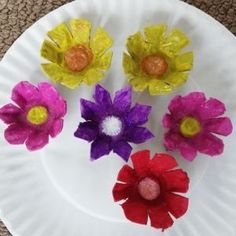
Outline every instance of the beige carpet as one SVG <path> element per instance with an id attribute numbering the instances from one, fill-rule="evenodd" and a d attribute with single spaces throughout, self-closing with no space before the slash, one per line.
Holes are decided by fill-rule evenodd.
<path id="1" fill-rule="evenodd" d="M 0 59 L 15 40 L 22 32 L 38 19 L 49 12 L 66 3 L 71 2 L 71 0 L 0 0 Z M 236 0 L 184 0 L 184 1 L 196 6 L 211 15 L 226 26 L 230 30 L 236 35 Z M 0 221 L 0 236 L 8 236 L 10 235 L 4 225 Z"/>

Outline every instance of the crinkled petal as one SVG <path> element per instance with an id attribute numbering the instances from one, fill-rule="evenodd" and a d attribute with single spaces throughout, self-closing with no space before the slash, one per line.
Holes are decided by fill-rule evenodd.
<path id="1" fill-rule="evenodd" d="M 161 38 L 160 47 L 161 52 L 168 56 L 168 57 L 172 58 L 178 54 L 182 48 L 189 44 L 190 41 L 185 34 L 181 31 L 177 29 L 174 29 L 169 36 Z"/>
<path id="2" fill-rule="evenodd" d="M 39 132 L 34 132 L 32 133 L 28 136 L 28 140 L 27 138 L 25 145 L 26 144 L 27 149 L 31 151 L 35 151 L 40 149 L 44 147 L 44 146 L 48 144 L 49 140 L 49 135 L 47 133 Z"/>
<path id="3" fill-rule="evenodd" d="M 197 155 L 197 151 L 196 147 L 193 146 L 186 142 L 181 142 L 180 144 L 179 142 L 179 147 L 181 155 L 187 160 L 189 161 L 193 161 L 196 157 Z"/>
<path id="4" fill-rule="evenodd" d="M 49 36 L 51 40 L 55 42 L 60 49 L 64 51 L 68 49 L 68 48 L 72 43 L 72 36 L 67 27 L 65 24 L 66 23 L 62 23 L 53 28 L 52 30 L 48 31 L 47 35 Z"/>
<path id="5" fill-rule="evenodd" d="M 131 153 L 132 149 L 132 148 L 127 142 L 123 141 L 118 141 L 120 142 L 116 142 L 113 146 L 113 151 L 123 159 L 123 160 L 127 162 Z"/>
<path id="6" fill-rule="evenodd" d="M 147 224 L 148 216 L 147 206 L 138 201 L 133 201 L 129 199 L 126 202 L 121 205 L 124 211 L 126 218 L 133 222 L 141 224 Z"/>
<path id="7" fill-rule="evenodd" d="M 62 131 L 63 127 L 63 123 L 64 123 L 62 119 L 59 119 L 54 121 L 52 126 L 49 132 L 50 136 L 54 138 L 55 137 Z"/>
<path id="8" fill-rule="evenodd" d="M 126 87 L 120 90 L 115 93 L 115 97 L 113 103 L 114 109 L 115 109 L 120 112 L 125 113 L 129 111 L 131 106 L 131 104 L 132 92 L 131 87 Z"/>
<path id="9" fill-rule="evenodd" d="M 137 74 L 139 71 L 138 65 L 137 64 L 132 57 L 127 54 L 128 53 L 123 53 L 123 67 L 126 74 Z"/>
<path id="10" fill-rule="evenodd" d="M 177 70 L 178 71 L 182 72 L 184 71 L 188 71 L 192 69 L 193 65 L 193 52 L 188 52 L 186 53 L 185 53 L 176 57 L 175 60 L 175 66 Z"/>
<path id="11" fill-rule="evenodd" d="M 111 65 L 112 60 L 113 52 L 110 51 L 106 53 L 105 54 L 98 58 L 97 59 L 94 63 L 93 65 L 95 69 L 96 68 L 100 70 L 105 71 L 109 69 Z"/>
<path id="12" fill-rule="evenodd" d="M 12 91 L 12 95 L 11 99 L 18 105 L 22 108 L 23 108 L 29 103 L 33 103 L 41 100 L 41 98 L 37 87 L 26 81 L 22 81 L 15 86 Z"/>
<path id="13" fill-rule="evenodd" d="M 227 136 L 232 133 L 233 130 L 233 126 L 231 120 L 227 117 L 222 117 L 220 118 L 213 118 L 207 121 L 205 124 L 206 129 L 210 132 L 214 132 L 213 133 L 225 136 Z"/>
<path id="14" fill-rule="evenodd" d="M 132 162 L 136 173 L 138 177 L 147 176 L 149 172 L 150 155 L 150 151 L 148 150 L 142 150 L 144 151 L 139 151 L 133 154 L 131 157 Z"/>
<path id="15" fill-rule="evenodd" d="M 125 183 L 129 184 L 133 184 L 135 183 L 137 179 L 135 171 L 130 166 L 126 165 L 124 165 L 119 172 L 117 179 L 117 180 L 122 182 Z"/>
<path id="16" fill-rule="evenodd" d="M 164 95 L 170 93 L 172 90 L 172 86 L 166 83 L 165 80 L 161 80 L 153 79 L 151 80 L 150 80 L 148 84 L 149 88 L 149 91 L 150 95 Z"/>
<path id="17" fill-rule="evenodd" d="M 155 155 L 151 161 L 149 165 L 150 165 L 150 169 L 153 174 L 159 176 L 159 174 L 163 173 L 164 172 L 172 169 L 178 166 L 177 162 L 176 162 L 175 158 L 167 154 L 163 153 L 157 153 L 159 154 L 155 154 Z"/>
<path id="18" fill-rule="evenodd" d="M 145 124 L 148 120 L 148 117 L 150 113 L 152 108 L 151 106 L 143 105 L 137 103 L 131 110 L 128 115 L 127 118 L 128 123 L 136 125 L 141 125 Z"/>
<path id="19" fill-rule="evenodd" d="M 168 209 L 172 215 L 176 218 L 178 218 L 184 215 L 186 212 L 188 208 L 188 198 L 172 193 L 166 193 L 165 196 L 165 200 L 167 204 L 168 208 Z"/>
<path id="20" fill-rule="evenodd" d="M 95 91 L 94 98 L 97 104 L 101 104 L 100 105 L 105 107 L 106 108 L 110 108 L 112 104 L 112 100 L 110 94 L 106 89 L 101 86 L 102 85 L 97 84 L 95 88 Z"/>
<path id="21" fill-rule="evenodd" d="M 180 169 L 177 170 L 174 170 L 166 172 L 164 172 L 161 176 L 161 178 L 164 182 L 165 189 L 168 191 L 175 192 L 187 193 L 189 186 L 189 179 L 187 173 Z"/>
<path id="22" fill-rule="evenodd" d="M 198 108 L 198 113 L 199 115 L 203 120 L 217 117 L 224 114 L 226 110 L 224 103 L 214 98 L 211 98 L 204 103 Z"/>
<path id="23" fill-rule="evenodd" d="M 9 126 L 8 127 L 5 131 L 4 135 L 6 140 L 11 144 L 23 144 L 29 135 L 30 134 L 30 130 L 26 127 L 25 127 L 20 124 L 13 124 Z"/>
<path id="24" fill-rule="evenodd" d="M 172 73 L 166 77 L 165 82 L 169 84 L 172 88 L 175 88 L 181 86 L 185 83 L 186 83 L 186 82 L 188 78 L 188 74 L 183 72 L 174 72 L 176 73 Z"/>
<path id="25" fill-rule="evenodd" d="M 133 90 L 137 92 L 141 92 L 145 90 L 147 88 L 148 84 L 148 82 L 146 78 L 140 75 L 130 74 L 128 76 L 129 83 L 132 85 Z"/>
<path id="26" fill-rule="evenodd" d="M 88 121 L 89 122 L 80 123 L 78 128 L 74 134 L 75 137 L 83 139 L 88 141 L 89 142 L 90 142 L 96 139 L 97 136 L 99 131 L 98 128 L 98 127 L 95 123 Z"/>
<path id="27" fill-rule="evenodd" d="M 130 185 L 126 184 L 118 183 L 117 182 L 113 188 L 112 192 L 113 196 L 115 202 L 125 199 L 127 199 L 129 195 L 130 189 Z"/>
<path id="28" fill-rule="evenodd" d="M 89 85 L 89 86 L 94 84 L 100 81 L 104 78 L 104 72 L 96 68 L 89 68 L 84 74 L 83 78 L 83 82 L 88 85 Z"/>
<path id="29" fill-rule="evenodd" d="M 4 123 L 9 124 L 13 123 L 18 120 L 19 116 L 22 114 L 22 110 L 14 105 L 12 104 L 7 104 L 1 108 L 0 109 L 0 118 Z"/>
<path id="30" fill-rule="evenodd" d="M 219 155 L 223 153 L 224 148 L 224 144 L 222 140 L 215 136 L 210 133 L 206 133 L 201 136 L 195 141 L 195 145 L 199 152 L 212 156 Z"/>
<path id="31" fill-rule="evenodd" d="M 102 55 L 112 46 L 113 42 L 112 38 L 111 38 L 105 30 L 99 27 L 98 27 L 95 33 L 90 42 L 90 46 L 92 50 L 96 57 L 98 57 Z"/>
<path id="32" fill-rule="evenodd" d="M 74 73 L 67 71 L 61 67 L 54 63 L 51 63 L 47 64 L 41 64 L 42 69 L 46 74 L 51 81 L 55 82 L 59 82 L 63 85 L 71 89 L 73 89 L 79 86 L 81 83 L 84 77 L 79 73 Z"/>
<path id="33" fill-rule="evenodd" d="M 97 138 L 91 145 L 91 160 L 96 160 L 101 157 L 105 155 L 107 155 L 109 154 L 111 150 L 110 145 L 110 139 L 106 138 L 104 138 L 100 137 L 102 138 Z"/>
<path id="34" fill-rule="evenodd" d="M 170 128 L 172 125 L 173 120 L 171 115 L 169 114 L 165 114 L 162 119 L 162 124 L 164 128 Z"/>
<path id="35" fill-rule="evenodd" d="M 143 127 L 132 127 L 134 128 L 130 128 L 127 132 L 126 136 L 128 141 L 136 144 L 144 143 L 145 142 L 149 139 L 153 138 L 154 136 L 147 128 Z"/>
<path id="36" fill-rule="evenodd" d="M 164 230 L 172 226 L 174 222 L 173 221 L 173 220 L 168 212 L 168 210 L 165 205 L 158 205 L 160 206 L 151 207 L 149 210 L 149 216 L 151 221 L 151 225 L 152 227 Z"/>
<path id="37" fill-rule="evenodd" d="M 80 103 L 81 115 L 85 120 L 98 120 L 99 117 L 100 107 L 99 105 L 95 103 L 84 99 L 80 99 Z"/>
<path id="38" fill-rule="evenodd" d="M 172 132 L 170 129 L 166 134 L 165 132 L 164 139 L 164 146 L 165 146 L 167 150 L 173 151 L 179 148 L 179 146 L 183 141 L 184 143 L 184 138 L 178 133 Z"/>
<path id="39" fill-rule="evenodd" d="M 90 22 L 84 19 L 73 19 L 69 22 L 71 30 L 71 31 L 73 38 L 74 42 L 77 44 L 89 44 L 90 33 L 91 29 L 92 26 Z"/>

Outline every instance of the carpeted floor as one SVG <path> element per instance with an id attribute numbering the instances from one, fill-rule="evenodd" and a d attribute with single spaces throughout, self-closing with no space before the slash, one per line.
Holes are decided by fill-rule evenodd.
<path id="1" fill-rule="evenodd" d="M 71 0 L 0 0 L 0 59 L 15 40 L 22 32 L 38 19 L 49 12 L 66 3 L 71 2 Z M 193 5 L 201 9 L 211 15 L 223 24 L 236 35 L 236 0 L 182 0 Z M 10 234 L 0 221 L 0 236 L 9 236 Z"/>

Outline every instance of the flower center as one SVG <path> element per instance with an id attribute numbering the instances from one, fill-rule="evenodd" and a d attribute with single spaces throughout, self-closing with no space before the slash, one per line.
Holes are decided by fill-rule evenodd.
<path id="1" fill-rule="evenodd" d="M 48 118 L 48 110 L 43 106 L 35 106 L 33 107 L 28 111 L 27 116 L 27 120 L 31 123 L 35 125 L 40 125 L 46 122 Z"/>
<path id="2" fill-rule="evenodd" d="M 180 132 L 181 132 L 183 136 L 188 137 L 192 137 L 199 133 L 201 129 L 201 128 L 200 124 L 198 120 L 192 117 L 186 117 L 181 121 L 180 128 Z"/>
<path id="3" fill-rule="evenodd" d="M 149 200 L 153 200 L 157 198 L 160 194 L 160 186 L 158 182 L 148 177 L 146 177 L 140 181 L 138 185 L 138 189 L 139 193 L 144 199 Z"/>
<path id="4" fill-rule="evenodd" d="M 166 60 L 163 56 L 157 55 L 151 55 L 144 57 L 141 62 L 141 67 L 144 72 L 149 75 L 156 76 L 162 76 L 167 72 L 168 68 L 168 64 Z"/>
<path id="5" fill-rule="evenodd" d="M 102 130 L 103 133 L 109 136 L 115 136 L 119 135 L 122 129 L 122 123 L 120 119 L 114 116 L 109 116 L 107 117 L 106 117 L 103 121 L 101 126 Z"/>
<path id="6" fill-rule="evenodd" d="M 82 45 L 79 45 L 71 47 L 64 55 L 65 62 L 68 68 L 72 71 L 79 72 L 86 68 L 92 61 L 93 57 L 93 54 L 90 48 L 87 47 Z"/>

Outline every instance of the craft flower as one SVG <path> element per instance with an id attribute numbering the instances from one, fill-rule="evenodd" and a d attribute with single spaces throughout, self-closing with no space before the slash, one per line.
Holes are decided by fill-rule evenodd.
<path id="1" fill-rule="evenodd" d="M 99 85 L 96 85 L 94 97 L 96 103 L 83 99 L 80 100 L 81 110 L 81 115 L 87 122 L 80 123 L 74 135 L 79 138 L 92 142 L 91 147 L 91 160 L 95 160 L 105 155 L 108 155 L 112 150 L 126 161 L 128 161 L 132 148 L 128 142 L 139 144 L 144 142 L 149 139 L 154 137 L 152 133 L 146 128 L 140 126 L 144 124 L 148 121 L 148 117 L 151 110 L 151 106 L 142 105 L 137 103 L 134 107 L 131 108 L 131 98 L 132 92 L 130 87 L 127 87 L 116 92 L 113 103 L 109 92 Z"/>
<path id="2" fill-rule="evenodd" d="M 112 52 L 107 50 L 112 46 L 112 40 L 108 34 L 99 26 L 92 37 L 90 32 L 92 27 L 91 23 L 84 19 L 71 19 L 68 26 L 63 22 L 48 32 L 47 34 L 50 40 L 44 40 L 41 50 L 41 56 L 51 62 L 51 63 L 42 64 L 42 69 L 53 82 L 58 82 L 67 87 L 73 89 L 79 86 L 83 82 L 88 85 L 91 85 L 103 79 L 105 71 L 110 67 L 112 56 Z"/>
<path id="3" fill-rule="evenodd" d="M 170 113 L 166 114 L 163 118 L 163 126 L 169 129 L 164 137 L 164 144 L 167 149 L 172 151 L 178 149 L 183 157 L 191 162 L 196 157 L 197 151 L 212 156 L 218 155 L 223 153 L 224 146 L 223 141 L 211 133 L 219 135 L 227 136 L 231 133 L 233 128 L 231 121 L 228 117 L 220 117 L 225 113 L 226 109 L 224 104 L 215 98 L 206 99 L 204 93 L 198 92 L 193 92 L 185 96 L 176 96 L 170 103 L 168 108 Z"/>
<path id="4" fill-rule="evenodd" d="M 172 226 L 173 220 L 170 214 L 176 218 L 183 216 L 187 210 L 188 206 L 188 199 L 180 195 L 176 194 L 176 192 L 183 193 L 187 192 L 189 185 L 189 179 L 186 172 L 180 169 L 176 169 L 178 165 L 174 158 L 166 154 L 155 154 L 152 160 L 150 157 L 150 151 L 146 150 L 135 153 L 131 157 L 134 169 L 127 165 L 123 166 L 118 175 L 118 183 L 116 183 L 113 189 L 113 197 L 115 201 L 126 200 L 121 204 L 125 215 L 130 221 L 141 224 L 147 224 L 149 218 L 152 227 L 159 228 L 163 230 Z"/>
<path id="5" fill-rule="evenodd" d="M 124 52 L 123 59 L 123 64 L 124 70 L 128 77 L 129 82 L 135 91 L 143 91 L 148 88 L 150 95 L 162 95 L 170 93 L 173 89 L 182 85 L 187 81 L 188 75 L 188 71 L 192 69 L 193 63 L 193 53 L 191 52 L 181 53 L 181 50 L 190 42 L 186 35 L 178 29 L 174 29 L 170 34 L 166 33 L 167 29 L 167 25 L 152 25 L 144 29 L 144 35 L 140 32 L 138 32 L 128 38 L 127 45 L 128 54 Z"/>
<path id="6" fill-rule="evenodd" d="M 5 131 L 5 139 L 11 144 L 26 144 L 27 149 L 31 151 L 37 150 L 43 148 L 49 141 L 49 135 L 52 137 L 56 137 L 61 131 L 63 127 L 63 118 L 66 113 L 66 103 L 54 87 L 50 84 L 45 82 L 39 83 L 37 87 L 25 81 L 24 81 L 17 84 L 13 89 L 11 99 L 16 103 L 14 104 L 10 103 L 0 108 L 0 119 L 9 126 Z"/>

